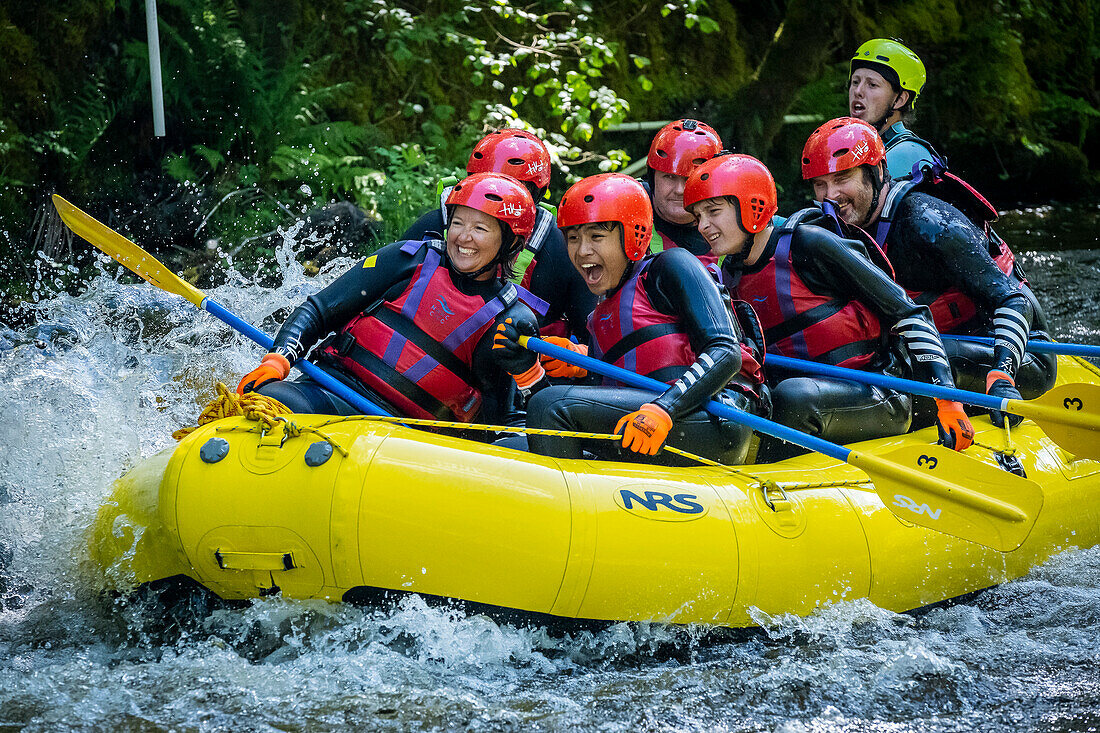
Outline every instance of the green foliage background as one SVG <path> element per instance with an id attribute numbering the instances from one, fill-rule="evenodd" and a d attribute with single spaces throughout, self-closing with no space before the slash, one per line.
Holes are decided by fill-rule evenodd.
<path id="1" fill-rule="evenodd" d="M 831 19 L 796 41 L 807 56 L 769 57 L 787 15 L 806 3 L 684 0 L 673 2 L 543 0 L 522 6 L 491 0 L 311 0 L 159 0 L 168 135 L 160 140 L 152 135 L 144 0 L 75 0 L 66 3 L 0 3 L 0 280 L 11 297 L 22 298 L 39 275 L 41 249 L 53 260 L 69 257 L 48 225 L 48 194 L 59 191 L 181 269 L 231 253 L 260 262 L 272 253 L 266 234 L 327 202 L 349 199 L 369 214 L 378 240 L 389 241 L 435 200 L 436 181 L 461 172 L 473 141 L 499 126 L 528 126 L 548 139 L 558 168 L 551 195 L 557 198 L 573 176 L 619 168 L 644 155 L 651 132 L 612 130 L 618 123 L 698 115 L 725 132 L 753 115 L 802 114 L 827 119 L 845 112 L 846 59 L 857 44 L 872 36 L 897 36 L 917 50 L 931 72 L 914 127 L 950 156 L 952 166 L 1002 203 L 1072 197 L 1093 190 L 1100 115 L 1097 93 L 1097 6 L 1091 1 L 837 0 Z M 774 169 L 787 203 L 802 201 L 806 193 L 797 177 L 797 155 L 816 122 L 788 124 L 746 148 L 727 136 L 727 145 L 760 156 Z M 824 61 L 820 77 L 766 109 L 736 95 L 766 67 L 795 69 L 810 58 Z"/>

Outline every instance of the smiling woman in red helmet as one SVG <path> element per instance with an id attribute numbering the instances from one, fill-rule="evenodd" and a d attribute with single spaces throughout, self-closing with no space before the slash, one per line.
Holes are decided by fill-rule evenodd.
<path id="1" fill-rule="evenodd" d="M 446 200 L 450 219 L 446 242 L 434 240 L 396 242 L 379 250 L 298 307 L 277 332 L 272 350 L 257 368 L 243 378 L 237 392 L 254 390 L 279 400 L 294 412 L 348 415 L 356 412 L 349 404 L 306 377 L 284 382 L 293 361 L 302 358 L 324 335 L 335 333 L 316 347 L 312 356 L 327 372 L 399 415 L 469 422 L 477 418 L 494 423 L 504 416 L 511 375 L 522 390 L 541 381 L 544 373 L 533 354 L 492 349 L 492 334 L 498 323 L 510 322 L 521 332 L 532 335 L 538 330 L 534 314 L 522 301 L 528 294 L 499 277 L 500 269 L 512 260 L 533 228 L 536 208 L 526 187 L 507 175 L 480 173 L 457 183 Z"/>
<path id="2" fill-rule="evenodd" d="M 699 407 L 713 397 L 743 409 L 760 412 L 763 408 L 757 393 L 763 374 L 751 348 L 744 344 L 720 289 L 698 259 L 679 247 L 645 258 L 654 223 L 650 201 L 639 181 L 613 172 L 585 178 L 566 191 L 558 211 L 558 223 L 565 233 L 570 258 L 592 292 L 602 298 L 588 320 L 592 356 L 671 385 L 660 396 L 607 381 L 601 386 L 551 386 L 534 395 L 528 405 L 528 426 L 575 431 L 622 433 L 622 451 L 617 444 L 548 436 L 529 436 L 531 450 L 548 456 L 581 458 L 583 448 L 604 458 L 655 456 L 664 442 L 727 463 L 743 462 L 752 432 L 743 426 L 713 418 Z M 547 358 L 544 365 L 551 373 L 583 379 L 584 371 Z M 670 462 L 668 454 L 660 454 L 654 461 Z M 584 353 L 583 346 L 558 343 Z"/>
<path id="3" fill-rule="evenodd" d="M 523 248 L 518 253 L 511 272 L 511 281 L 524 286 L 548 304 L 545 312 L 538 314 L 540 325 L 550 333 L 563 333 L 584 338 L 586 318 L 594 305 L 594 299 L 569 262 L 563 239 L 552 212 L 537 205 L 534 227 Z M 466 168 L 468 174 L 495 172 L 509 175 L 523 183 L 536 203 L 543 199 L 551 179 L 552 166 L 549 151 L 537 136 L 524 130 L 504 129 L 487 134 L 472 149 Z M 424 213 L 403 235 L 404 239 L 418 241 L 426 238 L 442 236 L 449 223 L 446 201 L 451 189 L 443 187 L 440 197 L 440 206 Z"/>
<path id="4" fill-rule="evenodd" d="M 715 254 L 724 256 L 722 275 L 735 297 L 750 302 L 760 316 L 769 352 L 864 370 L 900 369 L 890 345 L 891 338 L 909 355 L 916 377 L 936 385 L 953 386 L 951 371 L 927 308 L 915 305 L 879 265 L 874 264 L 863 244 L 837 236 L 837 224 L 815 207 L 795 213 L 779 228 L 770 221 L 776 210 L 776 188 L 769 170 L 753 156 L 726 154 L 695 168 L 685 188 L 684 200 Z M 911 421 L 911 400 L 907 395 L 848 380 L 792 376 L 777 383 L 772 390 L 775 420 L 808 433 L 842 443 L 905 433 Z M 944 443 L 961 451 L 971 444 L 973 429 L 958 403 L 943 402 L 938 419 Z M 787 458 L 795 448 L 769 439 L 760 445 L 763 459 Z M 769 377 L 786 376 L 770 370 Z"/>

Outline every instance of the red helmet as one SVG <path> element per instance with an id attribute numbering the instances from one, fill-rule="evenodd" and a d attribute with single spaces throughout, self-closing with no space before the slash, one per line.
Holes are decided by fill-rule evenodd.
<path id="1" fill-rule="evenodd" d="M 764 230 L 778 209 L 776 185 L 770 171 L 762 162 L 751 156 L 743 154 L 727 154 L 712 159 L 695 168 L 685 185 L 684 194 L 685 209 L 708 198 L 732 196 L 737 200 L 743 228 L 753 235 Z"/>
<path id="2" fill-rule="evenodd" d="M 852 117 L 841 117 L 823 124 L 811 134 L 805 144 L 802 155 L 802 178 L 808 180 L 830 173 L 847 170 L 862 165 L 876 166 L 885 158 L 885 149 L 877 130 L 868 123 Z"/>
<path id="3" fill-rule="evenodd" d="M 506 129 L 493 132 L 485 136 L 474 146 L 466 168 L 469 174 L 494 172 L 507 174 L 521 181 L 533 183 L 536 188 L 543 189 L 548 186 L 551 176 L 551 162 L 549 153 L 543 142 L 535 135 L 527 131 L 515 129 Z"/>
<path id="4" fill-rule="evenodd" d="M 530 193 L 524 185 L 511 176 L 498 173 L 478 173 L 465 178 L 454 186 L 446 201 L 447 206 L 460 205 L 475 209 L 494 217 L 508 226 L 515 235 L 525 237 L 532 233 L 536 217 L 535 205 Z"/>
<path id="5" fill-rule="evenodd" d="M 711 158 L 723 149 L 723 143 L 718 133 L 707 124 L 691 119 L 682 119 L 667 124 L 654 137 L 650 147 L 647 159 L 647 166 L 654 170 L 685 177 L 690 175 L 694 167 Z"/>
<path id="6" fill-rule="evenodd" d="M 586 224 L 608 221 L 622 223 L 624 252 L 630 260 L 637 261 L 643 257 L 648 247 L 653 228 L 653 212 L 650 199 L 643 186 L 635 178 L 619 173 L 605 173 L 584 178 L 569 188 L 564 195 L 558 208 L 557 222 L 560 229 Z"/>

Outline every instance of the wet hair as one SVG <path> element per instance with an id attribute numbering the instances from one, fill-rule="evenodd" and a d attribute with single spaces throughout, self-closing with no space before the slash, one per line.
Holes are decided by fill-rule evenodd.
<path id="1" fill-rule="evenodd" d="M 501 268 L 501 276 L 503 280 L 508 281 L 515 275 L 514 266 L 516 257 L 521 250 L 524 243 L 522 239 L 513 233 L 510 227 L 502 221 L 497 220 L 501 231 L 501 244 L 497 259 Z"/>

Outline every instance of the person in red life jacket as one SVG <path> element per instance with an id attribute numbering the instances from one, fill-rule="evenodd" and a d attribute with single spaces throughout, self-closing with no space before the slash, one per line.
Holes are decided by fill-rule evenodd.
<path id="1" fill-rule="evenodd" d="M 647 158 L 647 173 L 644 182 L 654 210 L 655 238 L 651 250 L 658 251 L 674 247 L 682 247 L 704 260 L 704 264 L 710 264 L 709 248 L 696 229 L 693 216 L 685 210 L 683 203 L 684 186 L 694 167 L 715 156 L 724 147 L 719 134 L 707 124 L 691 119 L 680 119 L 665 125 L 652 139 Z"/>
<path id="2" fill-rule="evenodd" d="M 951 372 L 927 308 L 913 303 L 859 242 L 844 239 L 826 227 L 829 222 L 816 207 L 797 212 L 777 228 L 771 220 L 778 207 L 774 180 L 765 165 L 751 156 L 724 154 L 696 168 L 685 187 L 685 201 L 715 254 L 723 257 L 723 277 L 735 296 L 750 303 L 760 315 L 769 352 L 863 370 L 899 371 L 890 343 L 892 335 L 909 358 L 916 377 L 932 384 L 953 387 Z M 901 434 L 909 429 L 912 403 L 908 395 L 853 381 L 790 375 L 772 389 L 773 419 L 797 429 L 840 443 Z M 972 443 L 973 430 L 959 403 L 942 401 L 938 421 L 942 443 L 961 451 Z M 761 443 L 761 455 L 773 459 L 792 455 L 793 447 L 770 440 Z M 783 376 L 770 369 L 769 377 Z"/>
<path id="3" fill-rule="evenodd" d="M 891 179 L 885 167 L 883 144 L 871 126 L 852 118 L 838 118 L 822 125 L 807 139 L 802 158 L 803 178 L 813 183 L 815 199 L 835 201 L 845 223 L 866 229 L 883 248 L 898 281 L 916 302 L 928 305 L 940 333 L 993 336 L 993 346 L 949 340 L 945 346 L 959 387 L 1004 398 L 1035 398 L 1053 386 L 1056 375 L 1056 357 L 1029 353 L 1024 349 L 1028 339 L 1048 340 L 1044 313 L 1016 265 L 1013 253 L 988 225 L 997 211 L 967 185 L 938 165 L 919 171 L 917 177 Z M 971 212 L 983 212 L 985 219 L 972 218 L 940 196 L 953 198 Z M 1003 427 L 1004 415 L 995 412 L 993 422 Z M 1013 425 L 1021 419 L 1010 415 Z"/>
<path id="4" fill-rule="evenodd" d="M 517 255 L 512 280 L 548 303 L 546 313 L 539 316 L 540 329 L 546 334 L 587 338 L 586 320 L 596 301 L 569 262 L 564 242 L 553 213 L 540 206 L 536 208 L 535 228 Z M 551 159 L 547 148 L 537 136 L 524 130 L 506 129 L 490 133 L 474 146 L 466 167 L 468 174 L 494 172 L 507 174 L 522 182 L 537 203 L 543 199 L 551 179 Z M 403 235 L 404 240 L 418 240 L 442 236 L 448 225 L 446 200 L 451 188 L 444 188 L 441 193 L 440 206 L 423 213 Z"/>
<path id="5" fill-rule="evenodd" d="M 623 174 L 611 173 L 585 178 L 566 191 L 558 211 L 558 225 L 564 229 L 570 258 L 592 292 L 601 297 L 589 320 L 591 356 L 671 385 L 660 396 L 605 380 L 603 385 L 553 385 L 533 395 L 528 405 L 528 427 L 623 434 L 621 450 L 618 443 L 552 436 L 528 435 L 532 452 L 564 458 L 580 458 L 584 449 L 600 457 L 648 460 L 641 456 L 656 456 L 664 442 L 727 463 L 743 463 L 752 431 L 742 425 L 714 418 L 700 408 L 711 397 L 745 410 L 761 412 L 763 372 L 751 347 L 743 339 L 719 288 L 704 266 L 686 250 L 674 248 L 643 260 L 654 222 L 649 198 L 639 182 Z M 545 357 L 545 368 L 563 375 L 585 377 L 585 371 Z M 678 464 L 680 460 L 663 453 L 651 461 Z M 564 342 L 558 344 L 586 354 L 584 346 Z"/>
<path id="6" fill-rule="evenodd" d="M 352 406 L 307 378 L 284 382 L 294 361 L 303 357 L 324 335 L 335 332 L 313 349 L 313 358 L 329 373 L 400 416 L 467 422 L 500 422 L 509 407 L 510 381 L 524 391 L 544 380 L 543 369 L 533 354 L 492 350 L 493 332 L 498 323 L 508 322 L 527 336 L 537 333 L 536 316 L 524 301 L 535 302 L 522 288 L 502 279 L 497 273 L 508 273 L 512 259 L 534 227 L 535 206 L 526 187 L 508 175 L 476 173 L 455 185 L 447 200 L 450 222 L 446 242 L 432 240 L 395 242 L 379 250 L 298 307 L 278 331 L 271 353 L 239 383 L 238 393 L 253 390 L 281 401 L 294 412 L 347 415 L 356 413 Z"/>

